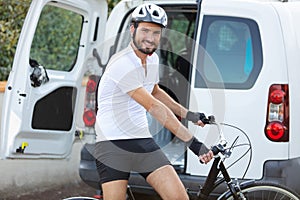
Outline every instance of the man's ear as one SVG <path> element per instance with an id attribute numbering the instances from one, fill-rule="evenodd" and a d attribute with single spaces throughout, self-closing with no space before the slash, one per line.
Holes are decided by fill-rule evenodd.
<path id="1" fill-rule="evenodd" d="M 130 32 L 132 38 L 133 36 L 133 35 L 135 28 L 133 24 L 131 25 L 130 26 Z"/>

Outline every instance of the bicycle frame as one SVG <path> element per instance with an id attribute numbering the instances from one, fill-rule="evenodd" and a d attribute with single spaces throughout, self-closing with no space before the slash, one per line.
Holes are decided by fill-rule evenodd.
<path id="1" fill-rule="evenodd" d="M 207 199 L 211 192 L 219 185 L 225 181 L 227 184 L 230 191 L 234 196 L 236 199 L 237 197 L 237 192 L 235 186 L 232 181 L 225 167 L 223 162 L 220 157 L 216 157 L 213 163 L 206 180 L 203 187 L 201 189 L 197 199 L 200 200 L 202 200 Z M 217 181 L 217 179 L 219 172 L 221 172 L 223 176 L 223 178 Z"/>

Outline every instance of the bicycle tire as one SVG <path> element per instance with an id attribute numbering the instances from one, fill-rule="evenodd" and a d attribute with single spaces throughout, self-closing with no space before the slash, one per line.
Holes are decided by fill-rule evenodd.
<path id="1" fill-rule="evenodd" d="M 241 186 L 241 192 L 246 198 L 244 199 L 251 200 L 274 200 L 278 199 L 283 200 L 291 199 L 296 200 L 300 200 L 300 196 L 295 192 L 288 188 L 282 185 L 276 183 L 264 182 L 251 182 L 253 183 L 242 185 Z M 227 191 L 220 199 L 225 200 L 233 200 L 234 198 L 231 192 Z M 242 199 L 244 198 L 239 198 Z"/>
<path id="2" fill-rule="evenodd" d="M 64 200 L 102 200 L 102 198 L 99 199 L 90 197 L 71 197 L 63 199 Z"/>

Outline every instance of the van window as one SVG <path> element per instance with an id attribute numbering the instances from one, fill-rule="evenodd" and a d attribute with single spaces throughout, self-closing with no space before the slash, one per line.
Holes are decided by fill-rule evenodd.
<path id="1" fill-rule="evenodd" d="M 200 49 L 198 55 L 196 75 L 195 83 L 195 87 L 202 88 L 208 87 L 213 88 L 244 89 L 248 89 L 253 86 L 258 76 L 262 66 L 262 52 L 261 41 L 258 26 L 253 20 L 241 18 L 214 16 L 205 16 L 203 19 L 200 42 Z"/>
<path id="2" fill-rule="evenodd" d="M 82 16 L 74 12 L 50 5 L 46 5 L 43 10 L 40 17 L 34 38 L 32 44 L 30 54 L 30 58 L 35 60 L 46 68 L 49 69 L 64 71 L 71 71 L 76 60 L 79 46 L 79 41 L 80 37 L 83 18 Z"/>

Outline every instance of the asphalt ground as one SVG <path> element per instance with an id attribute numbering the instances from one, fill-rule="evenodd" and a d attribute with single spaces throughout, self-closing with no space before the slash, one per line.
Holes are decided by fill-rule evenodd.
<path id="1" fill-rule="evenodd" d="M 78 183 L 61 186 L 59 186 L 48 188 L 44 188 L 34 192 L 28 191 L 24 193 L 20 194 L 16 193 L 17 194 L 11 194 L 11 196 L 6 198 L 1 198 L 0 196 L 0 200 L 61 200 L 72 197 L 87 197 L 94 198 L 94 195 L 98 195 L 97 190 L 89 186 L 83 182 Z M 162 199 L 157 196 L 151 196 L 139 194 L 134 194 L 134 198 L 137 200 L 160 200 Z"/>
<path id="2" fill-rule="evenodd" d="M 33 192 L 29 191 L 26 192 L 21 194 L 15 193 L 16 194 L 11 194 L 11 197 L 5 198 L 4 199 L 0 197 L 0 200 L 52 200 L 59 200 L 71 197 L 79 197 L 77 196 L 86 197 L 92 197 L 97 194 L 97 191 L 83 182 L 78 182 L 80 183 L 75 183 L 67 185 L 60 186 L 56 186 L 52 188 L 42 188 Z"/>

